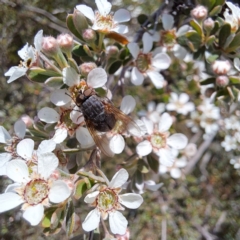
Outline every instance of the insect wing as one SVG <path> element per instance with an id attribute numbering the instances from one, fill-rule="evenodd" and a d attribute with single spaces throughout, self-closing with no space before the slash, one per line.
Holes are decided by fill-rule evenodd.
<path id="1" fill-rule="evenodd" d="M 127 131 L 132 135 L 138 137 L 142 136 L 141 135 L 141 130 L 139 126 L 127 115 L 113 105 L 108 103 L 105 103 L 105 111 L 111 113 L 113 113 L 117 121 L 121 121 L 123 123 L 122 126 L 121 132 L 123 133 L 123 132 Z"/>
<path id="2" fill-rule="evenodd" d="M 86 125 L 96 145 L 106 156 L 113 157 L 114 155 L 114 154 L 111 150 L 109 146 L 109 139 L 107 137 L 105 133 L 101 133 L 95 130 L 95 128 L 91 121 L 85 119 Z"/>

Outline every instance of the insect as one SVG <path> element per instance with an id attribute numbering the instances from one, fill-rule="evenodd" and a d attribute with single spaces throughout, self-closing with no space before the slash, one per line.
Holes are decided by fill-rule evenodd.
<path id="1" fill-rule="evenodd" d="M 102 98 L 98 96 L 93 88 L 89 87 L 87 89 L 79 91 L 75 101 L 77 105 L 80 109 L 84 117 L 86 125 L 88 129 L 96 144 L 105 155 L 110 156 L 114 155 L 110 149 L 108 140 L 105 133 L 109 132 L 114 129 L 120 134 L 128 130 L 129 126 L 136 128 L 137 132 L 140 132 L 140 130 L 136 123 L 128 116 L 121 111 L 113 105 L 111 101 L 107 98 Z"/>

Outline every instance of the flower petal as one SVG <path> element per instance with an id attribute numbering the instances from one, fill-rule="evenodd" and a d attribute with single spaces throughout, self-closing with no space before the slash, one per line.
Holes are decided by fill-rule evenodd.
<path id="1" fill-rule="evenodd" d="M 142 73 L 135 67 L 133 67 L 131 74 L 131 82 L 135 85 L 141 85 L 143 83 L 144 79 L 144 77 Z"/>
<path id="2" fill-rule="evenodd" d="M 12 155 L 9 153 L 0 153 L 0 167 L 1 167 L 7 163 L 8 161 L 12 159 Z"/>
<path id="3" fill-rule="evenodd" d="M 105 16 L 110 13 L 112 6 L 112 4 L 106 0 L 95 0 L 95 2 L 99 11 L 101 15 Z"/>
<path id="4" fill-rule="evenodd" d="M 64 201 L 70 196 L 71 192 L 71 191 L 68 186 L 65 182 L 61 180 L 56 180 L 51 187 L 51 188 L 49 192 L 49 200 L 54 203 L 59 203 Z"/>
<path id="5" fill-rule="evenodd" d="M 163 53 L 160 53 L 156 54 L 152 60 L 152 66 L 158 69 L 158 70 L 162 70 L 166 69 L 170 66 L 171 62 L 171 58 L 167 55 L 169 54 Z"/>
<path id="6" fill-rule="evenodd" d="M 177 168 L 172 168 L 170 171 L 170 175 L 174 178 L 176 179 L 181 177 L 181 170 Z"/>
<path id="7" fill-rule="evenodd" d="M 37 152 L 38 156 L 40 154 L 51 152 L 56 148 L 56 143 L 52 140 L 43 140 L 38 147 Z"/>
<path id="8" fill-rule="evenodd" d="M 110 188 L 117 188 L 121 187 L 124 183 L 126 183 L 129 176 L 128 172 L 124 169 L 123 168 L 119 170 L 113 177 L 109 185 Z"/>
<path id="9" fill-rule="evenodd" d="M 186 147 L 188 142 L 188 140 L 186 136 L 182 134 L 178 133 L 172 135 L 168 138 L 167 139 L 167 144 L 171 146 L 172 148 L 177 149 L 182 149 Z"/>
<path id="10" fill-rule="evenodd" d="M 154 71 L 148 71 L 147 74 L 156 88 L 158 89 L 163 88 L 164 84 L 164 79 L 162 75 L 158 72 Z"/>
<path id="11" fill-rule="evenodd" d="M 9 184 L 5 190 L 5 193 L 10 192 L 16 193 L 16 189 L 22 186 L 22 184 L 20 183 L 12 183 L 14 184 Z"/>
<path id="12" fill-rule="evenodd" d="M 93 139 L 88 130 L 89 129 L 87 129 L 83 127 L 79 127 L 76 132 L 76 137 L 78 141 L 81 145 L 81 148 L 89 148 L 93 146 L 94 146 L 95 143 Z"/>
<path id="13" fill-rule="evenodd" d="M 58 159 L 55 155 L 54 153 L 51 153 L 47 152 L 49 153 L 44 153 L 39 155 L 38 158 L 38 172 L 43 178 L 47 179 L 53 172 L 57 167 L 59 163 Z"/>
<path id="14" fill-rule="evenodd" d="M 31 159 L 33 154 L 34 148 L 34 141 L 31 139 L 25 139 L 21 140 L 17 145 L 17 149 L 16 147 L 17 153 L 17 154 L 26 160 L 27 160 Z"/>
<path id="15" fill-rule="evenodd" d="M 76 105 L 76 108 L 75 106 L 72 112 L 71 110 L 70 117 L 73 122 L 73 123 L 78 124 L 82 123 L 84 120 L 84 118 L 82 112 L 81 113 L 79 109 Z"/>
<path id="16" fill-rule="evenodd" d="M 16 182 L 20 183 L 25 182 L 29 180 L 29 174 L 28 167 L 25 161 L 21 160 L 11 160 L 7 165 L 6 172 L 7 170 L 7 176 L 13 180 L 15 182 Z"/>
<path id="17" fill-rule="evenodd" d="M 143 117 L 145 118 L 142 118 L 142 120 L 145 126 L 146 126 L 147 132 L 148 134 L 152 134 L 153 133 L 154 125 L 152 121 L 147 118 Z"/>
<path id="18" fill-rule="evenodd" d="M 11 137 L 7 130 L 2 126 L 0 126 L 0 143 L 9 143 L 12 138 Z"/>
<path id="19" fill-rule="evenodd" d="M 133 111 L 136 105 L 136 102 L 134 98 L 130 95 L 126 95 L 122 100 L 120 108 L 121 112 L 122 111 L 127 115 Z"/>
<path id="20" fill-rule="evenodd" d="M 126 233 L 128 222 L 124 216 L 123 215 L 123 214 L 118 211 L 114 211 L 116 212 L 110 212 L 109 215 L 109 221 L 111 232 L 115 234 L 119 234 L 122 235 Z"/>
<path id="21" fill-rule="evenodd" d="M 43 217 L 44 213 L 44 208 L 42 204 L 38 204 L 38 205 L 28 207 L 24 212 L 23 214 L 23 218 L 29 222 L 32 226 L 35 226 L 39 224 Z"/>
<path id="22" fill-rule="evenodd" d="M 172 117 L 167 113 L 163 113 L 160 118 L 159 123 L 159 132 L 164 132 L 168 131 L 171 126 L 173 122 Z"/>
<path id="23" fill-rule="evenodd" d="M 174 23 L 174 19 L 173 16 L 167 13 L 163 13 L 162 15 L 162 19 L 163 27 L 165 30 L 169 30 L 173 28 Z"/>
<path id="24" fill-rule="evenodd" d="M 38 113 L 38 118 L 42 121 L 48 123 L 55 123 L 59 121 L 60 117 L 58 113 L 53 109 L 48 107 L 45 107 L 41 109 Z"/>
<path id="25" fill-rule="evenodd" d="M 114 31 L 120 34 L 124 34 L 128 32 L 128 26 L 119 24 L 120 25 L 118 25 L 111 30 Z"/>
<path id="26" fill-rule="evenodd" d="M 119 195 L 119 197 L 120 203 L 128 208 L 132 209 L 136 209 L 137 208 L 143 203 L 143 199 L 141 195 L 133 193 L 125 193 L 127 194 Z"/>
<path id="27" fill-rule="evenodd" d="M 94 88 L 97 88 L 102 87 L 106 84 L 107 80 L 107 76 L 106 71 L 102 68 L 96 68 L 92 70 L 91 70 L 88 75 L 87 79 L 87 83 L 89 87 L 90 86 Z"/>
<path id="28" fill-rule="evenodd" d="M 163 183 L 159 183 L 157 184 L 153 181 L 148 180 L 148 181 L 145 182 L 146 188 L 147 189 L 151 190 L 152 191 L 156 191 L 161 187 L 163 186 Z"/>
<path id="29" fill-rule="evenodd" d="M 159 150 L 158 154 L 160 158 L 160 163 L 165 166 L 169 167 L 173 165 L 174 159 L 175 159 L 171 151 L 171 149 L 163 149 L 163 148 Z"/>
<path id="30" fill-rule="evenodd" d="M 19 119 L 19 120 L 15 122 L 14 126 L 14 130 L 17 136 L 22 139 L 23 138 L 24 138 L 26 131 L 26 125 L 23 120 Z"/>
<path id="31" fill-rule="evenodd" d="M 138 44 L 134 42 L 130 43 L 127 45 L 127 46 L 130 52 L 134 59 L 137 59 L 138 55 L 140 51 Z"/>
<path id="32" fill-rule="evenodd" d="M 18 194 L 11 192 L 6 192 L 8 193 L 0 194 L 0 213 L 10 210 L 18 206 L 24 202 L 24 201 L 21 196 L 18 195 Z"/>
<path id="33" fill-rule="evenodd" d="M 51 102 L 57 106 L 63 106 L 70 102 L 72 100 L 70 96 L 70 93 L 65 89 L 58 89 L 53 91 L 50 98 Z"/>
<path id="34" fill-rule="evenodd" d="M 59 144 L 57 143 L 62 143 L 67 137 L 68 136 L 68 132 L 67 129 L 63 128 L 58 128 L 55 132 L 55 133 L 52 139 L 50 140 L 53 140 L 55 143 Z"/>
<path id="35" fill-rule="evenodd" d="M 96 199 L 99 194 L 99 191 L 95 191 L 89 194 L 84 198 L 84 202 L 89 203 L 87 204 L 92 204 Z"/>
<path id="36" fill-rule="evenodd" d="M 149 53 L 152 48 L 153 44 L 153 39 L 151 35 L 147 32 L 146 31 L 143 35 L 142 39 L 143 43 L 143 53 Z"/>
<path id="37" fill-rule="evenodd" d="M 15 67 L 11 67 L 5 74 L 5 76 L 10 76 L 10 77 L 7 82 L 8 83 L 10 83 L 21 77 L 25 75 L 28 69 L 29 68 L 21 67 L 13 66 Z"/>
<path id="38" fill-rule="evenodd" d="M 123 137 L 121 136 L 123 135 L 117 134 L 115 135 L 111 138 L 109 142 L 109 146 L 110 148 L 113 153 L 118 154 L 122 152 L 125 146 L 125 141 Z"/>
<path id="39" fill-rule="evenodd" d="M 89 213 L 86 217 L 83 223 L 82 224 L 82 228 L 86 231 L 88 232 L 93 230 L 97 228 L 99 224 L 100 220 L 100 214 L 98 210 L 96 209 L 95 209 L 90 212 Z"/>
<path id="40" fill-rule="evenodd" d="M 95 17 L 95 15 L 92 9 L 92 8 L 89 7 L 83 4 L 78 5 L 76 6 L 77 10 L 81 12 L 84 16 L 93 21 L 94 21 Z"/>
<path id="41" fill-rule="evenodd" d="M 43 31 L 44 30 L 39 30 L 35 36 L 34 39 L 34 45 L 37 51 L 39 52 L 42 48 Z"/>
<path id="42" fill-rule="evenodd" d="M 152 151 L 152 147 L 151 143 L 147 140 L 144 140 L 144 141 L 138 144 L 136 148 L 136 151 L 139 156 L 145 156 L 151 153 Z"/>
<path id="43" fill-rule="evenodd" d="M 79 81 L 79 76 L 75 69 L 70 67 L 67 67 L 62 70 L 63 78 L 63 82 L 69 86 L 70 86 L 70 87 L 78 84 L 80 80 Z"/>
<path id="44" fill-rule="evenodd" d="M 131 16 L 128 10 L 124 9 L 120 9 L 116 11 L 113 17 L 113 19 L 114 21 L 119 23 L 122 22 L 126 22 L 130 20 L 131 18 Z"/>

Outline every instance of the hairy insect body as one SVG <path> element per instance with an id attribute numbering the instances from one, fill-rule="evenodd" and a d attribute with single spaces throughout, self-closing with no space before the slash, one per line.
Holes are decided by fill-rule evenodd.
<path id="1" fill-rule="evenodd" d="M 94 95 L 89 96 L 85 98 L 82 103 L 80 108 L 86 121 L 90 121 L 94 126 L 95 130 L 96 130 L 100 132 L 107 132 L 113 129 L 116 123 L 116 119 L 113 113 L 110 113 L 106 112 L 106 107 L 104 103 L 105 102 L 100 101 L 98 96 Z"/>

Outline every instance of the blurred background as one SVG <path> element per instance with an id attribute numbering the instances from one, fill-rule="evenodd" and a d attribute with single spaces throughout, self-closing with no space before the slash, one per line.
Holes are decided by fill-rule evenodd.
<path id="1" fill-rule="evenodd" d="M 226 153 L 219 148 L 219 143 L 212 142 L 208 149 L 212 155 L 203 157 L 195 167 L 182 179 L 177 180 L 167 177 L 163 177 L 158 180 L 165 184 L 158 192 L 144 192 L 144 204 L 137 210 L 126 210 L 124 215 L 128 218 L 131 231 L 131 239 L 148 240 L 160 239 L 165 240 L 194 240 L 198 239 L 217 240 L 234 240 L 240 239 L 240 176 L 239 171 L 233 168 Z M 32 44 L 35 34 L 42 28 L 45 35 L 56 36 L 63 32 L 67 32 L 65 21 L 67 14 L 72 13 L 75 5 L 83 3 L 95 8 L 95 4 L 93 0 L 79 1 L 73 0 L 69 1 L 59 0 L 51 1 L 41 0 L 22 0 L 16 1 L 0 0 L 0 87 L 1 91 L 0 100 L 0 124 L 11 132 L 14 122 L 24 114 L 34 117 L 39 109 L 49 101 L 49 90 L 45 86 L 31 83 L 28 79 L 23 77 L 8 85 L 4 73 L 12 66 L 18 65 L 20 59 L 17 53 L 26 43 Z M 49 236 L 44 235 L 40 226 L 32 227 L 22 219 L 20 210 L 13 210 L 0 215 L 0 240 L 21 239 L 67 239 L 63 231 L 55 235 Z M 130 23 L 132 34 L 139 29 L 136 19 L 137 15 L 141 13 L 148 15 L 154 12 L 161 4 L 160 0 L 153 1 L 135 0 L 112 1 L 115 9 L 123 7 L 132 12 L 133 18 Z M 0 188 L 2 193 L 10 182 L 1 176 L 0 181 Z M 79 214 L 85 217 L 89 209 L 84 203 L 85 209 L 79 209 Z M 112 168 L 114 163 L 103 163 L 103 167 L 107 170 Z M 147 95 L 143 97 L 146 101 L 151 98 Z M 179 76 L 176 71 L 172 76 Z M 78 234 L 82 234 L 82 229 L 79 229 Z M 82 239 L 80 236 L 73 239 Z"/>

